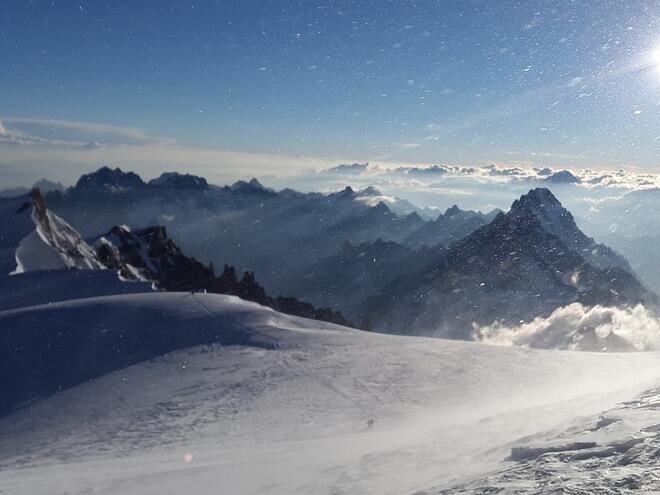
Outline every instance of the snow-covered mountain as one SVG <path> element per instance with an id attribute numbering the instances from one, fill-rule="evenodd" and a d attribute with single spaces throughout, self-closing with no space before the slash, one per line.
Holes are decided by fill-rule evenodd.
<path id="1" fill-rule="evenodd" d="M 31 193 L 12 198 L 0 199 L 0 272 L 4 275 L 11 272 L 18 273 L 41 270 L 64 269 L 100 269 L 104 268 L 94 251 L 73 227 L 46 207 L 43 197 L 38 189 L 33 189 Z"/>
<path id="2" fill-rule="evenodd" d="M 397 333 L 418 333 L 457 338 L 471 338 L 475 324 L 486 325 L 497 320 L 506 323 L 518 323 L 549 314 L 557 308 L 577 302 L 587 305 L 623 306 L 641 303 L 657 305 L 657 297 L 644 288 L 616 253 L 586 237 L 577 227 L 571 216 L 547 189 L 536 189 L 518 199 L 507 214 L 501 213 L 490 223 L 455 244 L 436 260 L 422 265 L 419 270 L 396 279 L 363 305 L 365 317 L 375 329 Z"/>
<path id="3" fill-rule="evenodd" d="M 109 232 L 99 237 L 94 246 L 98 257 L 106 267 L 117 270 L 122 277 L 128 280 L 149 281 L 154 282 L 157 287 L 170 290 L 186 290 L 203 288 L 215 276 L 211 267 L 206 267 L 195 259 L 185 256 L 178 247 L 167 235 L 166 229 L 162 226 L 148 227 L 144 229 L 132 229 L 127 226 L 114 226 Z"/>
<path id="4" fill-rule="evenodd" d="M 0 312 L 3 342 L 14 341 L 15 353 L 1 346 L 2 400 L 38 390 L 45 382 L 57 394 L 25 405 L 0 419 L 0 467 L 3 491 L 14 494 L 74 494 L 231 493 L 289 494 L 294 493 L 361 493 L 402 494 L 427 489 L 429 494 L 457 486 L 482 488 L 474 482 L 497 472 L 505 490 L 539 493 L 545 487 L 571 488 L 571 474 L 589 473 L 590 466 L 613 466 L 604 476 L 582 477 L 583 494 L 592 486 L 609 486 L 612 494 L 625 473 L 648 472 L 640 482 L 652 481 L 658 458 L 653 456 L 654 398 L 633 398 L 658 383 L 658 353 L 602 354 L 535 350 L 370 333 L 283 315 L 237 298 L 209 294 L 155 293 L 86 299 Z M 636 423 L 650 440 L 625 442 Z M 619 421 L 626 409 L 643 415 Z M 580 452 L 593 453 L 592 460 L 580 459 Z"/>

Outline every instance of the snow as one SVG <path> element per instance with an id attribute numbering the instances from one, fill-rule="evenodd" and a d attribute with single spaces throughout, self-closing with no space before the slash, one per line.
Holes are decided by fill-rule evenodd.
<path id="1" fill-rule="evenodd" d="M 84 269 L 104 269 L 93 250 L 73 227 L 57 215 L 47 210 L 39 193 L 32 195 L 25 195 L 0 200 L 0 275 L 11 273 L 17 274 L 31 271 L 69 268 Z"/>
<path id="2" fill-rule="evenodd" d="M 58 493 L 136 494 L 215 493 L 364 493 L 399 494 L 427 488 L 432 493 L 457 485 L 469 490 L 472 483 L 511 466 L 513 461 L 503 461 L 521 438 L 536 438 L 543 445 L 542 431 L 564 431 L 585 418 L 616 407 L 660 382 L 660 354 L 654 352 L 609 354 L 538 350 L 412 337 L 375 334 L 280 314 L 234 297 L 208 294 L 154 293 L 91 298 L 0 312 L 0 326 L 18 334 L 38 327 L 41 332 L 55 332 L 73 322 L 86 322 L 88 332 L 122 333 L 134 340 L 157 329 L 164 335 L 217 329 L 219 343 L 179 350 L 102 376 L 34 403 L 0 419 L 0 467 L 3 490 L 11 494 Z M 564 446 L 577 442 L 571 438 L 560 444 Z"/>
<path id="3" fill-rule="evenodd" d="M 510 458 L 502 469 L 481 477 L 443 489 L 432 489 L 422 492 L 426 494 L 482 493 L 569 493 L 583 495 L 598 493 L 626 493 L 642 491 L 649 493 L 659 493 L 660 485 L 658 453 L 660 448 L 660 425 L 657 420 L 660 407 L 660 389 L 653 388 L 598 415 L 579 418 L 564 427 L 554 429 L 521 439 L 512 446 Z"/>
<path id="4" fill-rule="evenodd" d="M 47 244 L 37 230 L 34 230 L 20 241 L 15 253 L 16 268 L 12 274 L 18 274 L 31 271 L 65 269 L 67 266 L 64 260 L 57 251 Z"/>
<path id="5" fill-rule="evenodd" d="M 40 218 L 37 207 L 33 207 L 31 217 L 36 227 L 36 232 L 45 246 L 53 251 L 52 255 L 60 258 L 65 267 L 80 269 L 104 269 L 103 265 L 98 259 L 92 247 L 88 245 L 77 231 L 64 220 L 55 214 L 47 210 L 44 213 L 44 217 Z M 24 252 L 20 262 L 23 267 L 28 263 L 38 266 L 39 269 L 57 268 L 54 266 L 39 266 L 39 262 L 31 256 L 26 257 Z M 30 255 L 38 256 L 41 252 L 34 252 Z M 17 259 L 21 256 L 17 250 Z"/>

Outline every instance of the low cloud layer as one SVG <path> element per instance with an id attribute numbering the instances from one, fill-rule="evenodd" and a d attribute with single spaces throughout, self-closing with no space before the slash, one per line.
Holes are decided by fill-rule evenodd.
<path id="1" fill-rule="evenodd" d="M 538 348 L 595 351 L 619 351 L 630 350 L 643 351 L 660 350 L 660 319 L 641 304 L 631 308 L 620 308 L 596 306 L 589 308 L 577 303 L 565 307 L 559 308 L 546 318 L 538 317 L 531 322 L 515 326 L 509 326 L 498 323 L 475 329 L 475 338 L 487 343 L 499 345 L 515 345 Z"/>
<path id="2" fill-rule="evenodd" d="M 443 179 L 470 178 L 484 182 L 515 183 L 533 183 L 551 185 L 565 185 L 570 184 L 588 189 L 596 187 L 611 187 L 632 190 L 660 188 L 660 174 L 639 172 L 627 170 L 560 169 L 506 164 L 494 164 L 473 167 L 445 165 L 415 166 L 402 166 L 394 168 L 385 165 L 356 163 L 337 166 L 318 172 L 322 174 L 361 176 L 366 178 L 391 177 L 397 176 L 419 181 L 427 181 Z"/>

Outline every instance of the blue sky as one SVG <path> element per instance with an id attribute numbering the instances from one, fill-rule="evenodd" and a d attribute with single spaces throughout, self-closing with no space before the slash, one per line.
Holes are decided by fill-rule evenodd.
<path id="1" fill-rule="evenodd" d="M 278 157 L 284 170 L 287 156 L 294 167 L 339 160 L 483 165 L 491 162 L 570 167 L 636 167 L 656 171 L 660 166 L 660 1 L 576 1 L 314 1 L 33 1 L 0 1 L 0 49 L 4 74 L 0 79 L 0 131 L 25 139 L 0 139 L 0 165 L 20 177 L 21 166 L 42 166 L 45 174 L 54 162 L 46 160 L 46 149 L 57 148 L 56 163 L 109 161 L 153 164 L 175 146 L 182 167 L 188 150 L 192 168 L 202 153 L 241 153 L 240 168 L 250 167 L 249 155 Z M 67 143 L 79 143 L 94 142 L 85 148 L 67 150 Z M 116 146 L 135 146 L 133 159 L 126 161 L 127 151 Z M 231 160 L 219 161 L 222 167 L 232 168 Z M 27 137 L 43 139 L 38 145 Z"/>

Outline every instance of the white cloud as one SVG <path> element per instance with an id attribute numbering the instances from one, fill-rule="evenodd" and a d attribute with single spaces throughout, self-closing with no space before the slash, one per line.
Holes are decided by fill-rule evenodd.
<path id="1" fill-rule="evenodd" d="M 577 303 L 556 309 L 548 318 L 537 317 L 533 321 L 515 326 L 508 326 L 498 322 L 479 328 L 475 328 L 475 336 L 484 342 L 500 345 L 518 345 L 532 347 L 583 350 L 600 350 L 612 342 L 612 338 L 620 337 L 638 351 L 660 350 L 660 319 L 641 304 L 631 308 L 620 308 L 597 306 L 589 308 Z"/>
<path id="2" fill-rule="evenodd" d="M 14 137 L 16 144 L 35 144 L 79 147 L 94 143 L 109 145 L 174 144 L 173 140 L 149 135 L 146 131 L 136 128 L 87 122 L 26 118 L 1 117 L 0 121 L 4 125 L 5 133 Z"/>
<path id="3" fill-rule="evenodd" d="M 346 160 L 342 157 L 322 157 L 256 153 L 216 149 L 180 146 L 173 140 L 152 135 L 142 129 L 87 122 L 5 117 L 0 119 L 1 177 L 5 168 L 21 169 L 28 180 L 35 180 L 49 174 L 52 179 L 70 183 L 79 175 L 101 165 L 111 165 L 134 169 L 146 176 L 157 175 L 164 169 L 201 174 L 212 180 L 224 180 L 251 175 L 290 175 L 335 167 L 338 176 L 350 171 L 337 167 L 337 163 L 351 163 L 356 160 Z M 417 188 L 438 191 L 447 189 L 460 190 L 453 185 L 439 184 L 437 171 L 443 172 L 441 181 L 474 180 L 476 184 L 542 184 L 547 174 L 540 168 L 534 168 L 534 162 L 516 160 L 484 166 L 434 165 L 398 162 L 382 156 L 378 164 L 371 164 L 363 170 L 349 170 L 370 182 L 415 180 Z M 609 171 L 584 169 L 569 169 L 582 182 L 576 187 L 589 188 L 604 187 L 626 190 L 660 188 L 660 175 L 624 170 Z M 398 148 L 413 148 L 438 136 L 434 133 L 423 138 L 419 142 L 399 143 Z M 429 130 L 436 130 L 436 125 L 430 125 Z M 545 153 L 537 153 L 538 158 Z"/>

